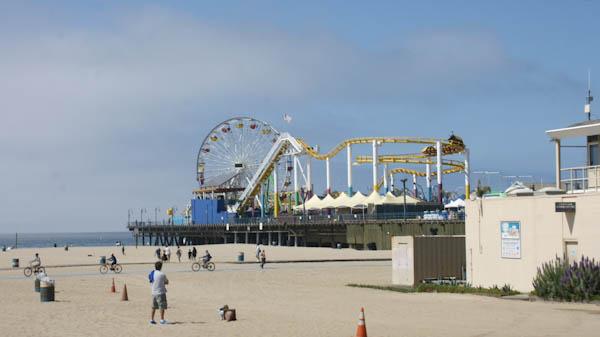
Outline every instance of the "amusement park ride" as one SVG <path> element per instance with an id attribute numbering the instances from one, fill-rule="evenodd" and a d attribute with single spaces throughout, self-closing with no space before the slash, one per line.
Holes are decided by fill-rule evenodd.
<path id="1" fill-rule="evenodd" d="M 417 177 L 425 177 L 427 186 L 427 201 L 433 201 L 431 179 L 437 177 L 437 201 L 442 199 L 442 178 L 444 174 L 465 172 L 465 196 L 469 198 L 469 152 L 461 138 L 453 135 L 448 139 L 396 137 L 371 137 L 347 139 L 341 142 L 327 153 L 321 153 L 304 141 L 285 132 L 279 132 L 266 122 L 247 117 L 240 117 L 227 120 L 214 127 L 205 138 L 198 153 L 197 162 L 197 180 L 200 187 L 194 193 L 196 199 L 222 199 L 226 204 L 226 213 L 246 214 L 249 209 L 254 213 L 255 207 L 259 207 L 263 218 L 270 205 L 274 206 L 272 216 L 277 217 L 281 206 L 284 202 L 281 197 L 291 203 L 298 205 L 313 195 L 312 173 L 311 160 L 324 160 L 326 164 L 326 183 L 327 193 L 331 194 L 330 160 L 344 149 L 347 149 L 347 174 L 348 196 L 353 197 L 352 163 L 354 158 L 357 163 L 372 163 L 373 191 L 379 191 L 383 185 L 385 192 L 394 190 L 394 175 L 400 173 L 412 175 L 416 195 Z M 421 152 L 393 155 L 378 155 L 378 148 L 384 144 L 421 144 L 425 146 Z M 372 145 L 372 155 L 352 157 L 353 146 Z M 425 165 L 424 171 L 406 167 L 397 167 L 390 169 L 389 166 L 399 164 L 413 165 L 418 164 Z M 462 154 L 465 158 L 461 161 L 446 159 L 441 157 Z M 378 175 L 380 165 L 384 166 L 382 176 Z M 306 158 L 303 166 L 300 159 L 302 155 Z M 299 179 L 301 174 L 303 182 L 301 187 Z"/>

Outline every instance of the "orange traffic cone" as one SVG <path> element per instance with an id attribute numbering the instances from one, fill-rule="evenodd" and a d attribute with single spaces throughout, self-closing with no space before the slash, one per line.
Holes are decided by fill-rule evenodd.
<path id="1" fill-rule="evenodd" d="M 114 277 L 112 280 L 112 284 L 110 290 L 110 292 L 114 293 L 116 292 L 115 287 Z"/>
<path id="2" fill-rule="evenodd" d="M 128 295 L 126 285 L 125 283 L 122 294 L 121 301 L 128 301 Z"/>
<path id="3" fill-rule="evenodd" d="M 357 330 L 356 337 L 367 337 L 366 325 L 365 321 L 364 308 L 361 308 Z"/>

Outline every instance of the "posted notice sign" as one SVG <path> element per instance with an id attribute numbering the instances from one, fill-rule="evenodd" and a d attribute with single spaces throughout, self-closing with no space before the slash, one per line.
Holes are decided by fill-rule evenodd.
<path id="1" fill-rule="evenodd" d="M 576 203 L 574 202 L 556 202 L 555 205 L 555 212 L 561 212 L 574 213 L 576 210 Z"/>
<path id="2" fill-rule="evenodd" d="M 502 221 L 501 224 L 501 258 L 520 259 L 521 257 L 521 252 L 520 229 L 520 222 L 512 221 Z"/>

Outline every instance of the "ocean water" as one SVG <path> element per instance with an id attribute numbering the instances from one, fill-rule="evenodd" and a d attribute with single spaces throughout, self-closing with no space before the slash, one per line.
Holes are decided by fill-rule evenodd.
<path id="1" fill-rule="evenodd" d="M 62 247 L 66 245 L 77 247 L 96 246 L 114 246 L 116 242 L 121 242 L 127 246 L 135 245 L 135 239 L 130 231 L 126 232 L 100 232 L 78 233 L 18 233 L 18 248 L 34 248 L 53 247 L 56 242 L 57 247 Z M 9 234 L 4 233 L 0 235 L 0 246 L 5 245 L 8 247 L 15 247 L 15 233 Z"/>

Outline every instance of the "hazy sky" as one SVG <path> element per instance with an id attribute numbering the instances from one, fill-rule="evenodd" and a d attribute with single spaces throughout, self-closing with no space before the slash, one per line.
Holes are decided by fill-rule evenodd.
<path id="1" fill-rule="evenodd" d="M 250 116 L 264 120 L 327 151 L 344 138 L 370 136 L 448 137 L 453 130 L 470 146 L 473 170 L 499 171 L 504 175 L 534 175 L 536 180 L 554 181 L 554 148 L 543 131 L 583 121 L 588 67 L 600 82 L 600 4 L 595 1 L 517 1 L 493 2 L 473 1 L 316 1 L 190 2 L 141 1 L 5 2 L 0 3 L 0 210 L 0 232 L 108 231 L 125 229 L 128 208 L 138 217 L 143 206 L 153 219 L 155 207 L 160 207 L 159 217 L 173 204 L 183 209 L 196 185 L 195 175 L 196 154 L 206 133 L 222 120 L 238 116 Z M 345 157 L 339 156 L 332 161 L 333 189 L 346 190 Z M 368 165 L 356 168 L 355 189 L 365 190 L 371 183 Z M 316 162 L 314 176 L 317 192 L 324 190 L 324 165 Z M 464 178 L 458 175 L 447 178 L 446 188 L 459 190 Z M 565 157 L 566 166 L 582 165 L 585 158 L 579 153 Z M 291 125 L 282 121 L 285 112 L 293 117 Z M 389 152 L 405 152 L 397 147 Z"/>

